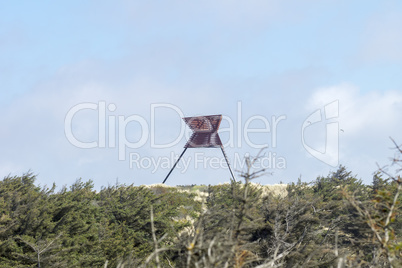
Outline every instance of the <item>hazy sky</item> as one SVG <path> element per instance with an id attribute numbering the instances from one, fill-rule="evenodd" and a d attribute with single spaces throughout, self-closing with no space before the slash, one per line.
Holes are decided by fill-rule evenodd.
<path id="1" fill-rule="evenodd" d="M 93 179 L 97 188 L 118 182 L 137 185 L 161 182 L 182 150 L 189 132 L 180 119 L 184 116 L 224 114 L 220 134 L 233 169 L 242 170 L 241 161 L 245 154 L 256 155 L 262 146 L 268 146 L 255 168 L 265 167 L 274 174 L 258 178 L 256 182 L 267 184 L 295 182 L 300 175 L 303 181 L 310 181 L 337 169 L 337 165 L 342 164 L 367 183 L 372 182 L 372 175 L 379 165 L 386 165 L 394 154 L 390 137 L 402 144 L 402 1 L 159 1 L 0 1 L 0 176 L 19 175 L 31 169 L 38 177 L 38 184 L 70 185 L 78 178 Z M 229 181 L 230 176 L 219 148 L 188 150 L 168 181 L 168 185 L 187 184 L 214 184 Z"/>

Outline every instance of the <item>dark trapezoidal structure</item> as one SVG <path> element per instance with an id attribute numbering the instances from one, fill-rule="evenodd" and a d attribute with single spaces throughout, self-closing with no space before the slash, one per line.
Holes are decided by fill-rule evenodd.
<path id="1" fill-rule="evenodd" d="M 222 119 L 222 115 L 211 115 L 207 116 L 187 117 L 183 118 L 183 119 L 193 132 L 192 136 L 190 138 L 184 147 L 184 150 L 177 160 L 172 168 L 162 183 L 165 183 L 167 179 L 175 167 L 188 148 L 220 148 L 224 156 L 230 172 L 233 179 L 235 179 L 225 152 L 221 141 L 217 131 L 218 131 Z"/>

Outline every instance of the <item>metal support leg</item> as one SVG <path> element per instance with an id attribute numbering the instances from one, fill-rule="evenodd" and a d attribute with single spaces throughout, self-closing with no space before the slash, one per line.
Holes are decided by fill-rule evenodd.
<path id="1" fill-rule="evenodd" d="M 185 147 L 184 151 L 182 153 L 179 157 L 170 171 L 167 175 L 165 179 L 163 180 L 162 184 L 164 184 L 173 170 L 176 166 L 179 161 L 184 154 L 187 149 L 187 147 Z"/>
<path id="2" fill-rule="evenodd" d="M 220 146 L 221 149 L 224 156 L 230 172 L 232 177 L 235 182 L 236 182 L 236 180 L 233 173 L 230 165 L 226 154 L 224 150 L 223 146 Z"/>

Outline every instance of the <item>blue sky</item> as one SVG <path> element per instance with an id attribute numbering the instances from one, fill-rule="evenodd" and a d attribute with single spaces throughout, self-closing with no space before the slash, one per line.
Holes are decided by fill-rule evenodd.
<path id="1" fill-rule="evenodd" d="M 112 1 L 0 1 L 0 122 L 3 127 L 0 133 L 0 176 L 17 175 L 30 170 L 38 174 L 38 184 L 71 185 L 77 178 L 92 179 L 98 188 L 116 182 L 139 185 L 161 182 L 169 170 L 167 166 L 130 168 L 129 156 L 136 156 L 143 164 L 175 154 L 180 154 L 186 141 L 185 136 L 168 148 L 155 148 L 139 122 L 129 122 L 125 129 L 118 129 L 119 118 L 142 117 L 147 125 L 151 125 L 151 108 L 153 104 L 168 104 L 180 110 L 185 116 L 222 114 L 234 122 L 233 138 L 241 143 L 227 144 L 227 152 L 233 166 L 236 158 L 247 154 L 256 155 L 259 149 L 247 144 L 243 133 L 247 119 L 252 120 L 248 128 L 263 128 L 266 120 L 272 128 L 273 118 L 286 117 L 278 125 L 275 135 L 271 132 L 251 133 L 248 138 L 255 144 L 268 144 L 265 155 L 285 162 L 285 166 L 270 166 L 273 175 L 259 178 L 258 182 L 265 184 L 296 181 L 299 176 L 308 182 L 337 168 L 311 155 L 305 145 L 323 153 L 330 123 L 337 127 L 337 144 L 328 144 L 327 158 L 345 166 L 365 182 L 370 183 L 377 164 L 384 166 L 393 155 L 391 137 L 402 143 L 402 10 L 401 1 L 272 1 Z M 125 148 L 126 160 L 118 161 L 119 149 L 115 147 L 84 149 L 75 147 L 66 136 L 65 116 L 78 104 L 92 104 L 99 108 L 102 102 L 116 106 L 116 110 L 106 110 L 106 118 L 116 120 L 115 143 L 123 136 L 132 144 L 144 137 L 145 143 L 139 148 Z M 213 184 L 230 180 L 228 169 L 211 167 L 208 157 L 222 159 L 219 149 L 194 149 L 185 153 L 190 168 L 174 171 L 167 184 Z M 157 108 L 155 112 L 155 140 L 159 143 L 167 143 L 175 139 L 183 126 L 179 114 L 171 108 Z M 72 131 L 77 139 L 87 142 L 99 141 L 98 110 L 85 109 L 73 116 Z M 324 116 L 324 107 L 334 101 L 338 103 L 338 116 L 328 121 L 323 120 L 306 127 L 302 141 L 303 125 L 312 113 L 320 109 Z M 206 165 L 195 166 L 197 153 L 201 153 Z M 222 131 L 222 140 L 230 141 L 229 131 Z M 222 129 L 229 126 L 228 120 L 223 120 Z M 110 128 L 112 122 L 106 121 L 105 127 Z M 238 118 L 240 105 L 242 121 Z M 105 138 L 109 139 L 110 132 L 106 131 Z"/>

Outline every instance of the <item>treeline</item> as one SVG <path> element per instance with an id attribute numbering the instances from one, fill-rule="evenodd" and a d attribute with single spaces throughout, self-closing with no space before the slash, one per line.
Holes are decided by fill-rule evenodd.
<path id="1" fill-rule="evenodd" d="M 254 171 L 250 168 L 241 174 L 242 181 L 229 184 L 205 187 L 206 199 L 197 199 L 191 189 L 184 191 L 179 188 L 156 187 L 152 188 L 121 185 L 105 187 L 98 192 L 93 189 L 93 183 L 79 180 L 70 187 L 55 192 L 55 187 L 39 187 L 35 185 L 35 176 L 30 173 L 21 176 L 7 177 L 0 181 L 0 267 L 260 267 L 401 267 L 402 230 L 401 205 L 402 178 L 379 172 L 374 176 L 372 185 L 366 185 L 342 165 L 337 171 L 308 183 L 299 181 L 288 185 L 286 196 L 263 192 L 262 187 L 250 183 L 252 179 L 263 174 L 262 170 Z M 252 164 L 253 159 L 248 159 L 246 163 Z"/>
<path id="2" fill-rule="evenodd" d="M 161 245 L 173 245 L 176 234 L 191 223 L 184 219 L 185 214 L 196 218 L 196 211 L 200 211 L 202 205 L 192 200 L 192 195 L 171 189 L 167 192 L 163 189 L 152 189 L 124 185 L 107 187 L 98 192 L 94 191 L 92 181 L 84 182 L 79 180 L 68 189 L 64 187 L 60 192 L 55 192 L 55 185 L 50 189 L 46 187 L 42 188 L 35 186 L 35 176 L 30 173 L 22 176 L 7 177 L 0 181 L 0 267 L 103 267 L 107 260 L 110 267 L 116 267 L 119 261 L 129 258 L 135 258 L 134 263 L 137 264 L 153 252 L 150 212 L 152 207 L 153 213 L 153 222 L 158 238 L 165 236 Z"/>

